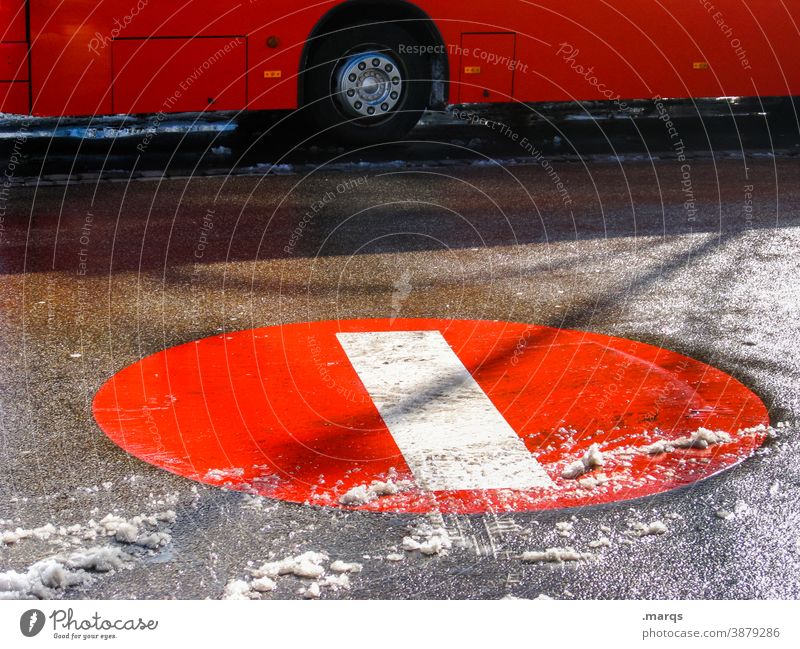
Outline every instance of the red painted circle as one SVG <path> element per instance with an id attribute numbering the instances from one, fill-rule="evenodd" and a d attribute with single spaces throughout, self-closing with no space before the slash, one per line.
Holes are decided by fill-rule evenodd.
<path id="1" fill-rule="evenodd" d="M 487 511 L 524 511 L 597 504 L 649 495 L 686 485 L 728 468 L 751 454 L 765 440 L 765 429 L 745 430 L 769 424 L 766 408 L 756 395 L 727 374 L 690 358 L 642 343 L 602 335 L 507 322 L 399 319 L 330 321 L 284 325 L 225 334 L 174 347 L 148 357 L 116 374 L 98 392 L 93 405 L 96 421 L 112 440 L 138 458 L 190 479 L 293 502 L 336 507 L 347 490 L 392 476 L 413 482 L 410 469 L 336 336 L 337 332 L 438 331 L 554 482 L 554 486 L 529 490 L 441 491 L 425 493 L 416 488 L 370 501 L 358 508 L 371 511 L 476 513 Z M 640 450 L 658 439 L 675 440 L 702 428 L 730 433 L 729 442 L 653 455 Z M 564 467 L 579 459 L 593 443 L 605 454 L 606 464 L 583 477 L 601 477 L 600 483 L 561 477 Z"/>

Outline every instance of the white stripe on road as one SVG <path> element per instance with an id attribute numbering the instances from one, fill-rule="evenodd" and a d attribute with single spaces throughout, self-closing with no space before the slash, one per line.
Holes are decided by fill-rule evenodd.
<path id="1" fill-rule="evenodd" d="M 499 489 L 505 488 L 522 490 L 553 486 L 552 481 L 467 370 L 439 331 L 338 333 L 337 337 L 402 453 L 419 486 L 428 491 L 451 490 Z"/>

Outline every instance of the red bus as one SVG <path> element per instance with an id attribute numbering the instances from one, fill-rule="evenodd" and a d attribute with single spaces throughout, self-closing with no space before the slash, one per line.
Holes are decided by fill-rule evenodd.
<path id="1" fill-rule="evenodd" d="M 678 98 L 734 96 L 792 96 L 800 94 L 800 0 L 791 0 L 387 0 L 0 0 L 0 112 L 46 116 L 88 116 L 114 114 L 303 109 L 317 128 L 360 143 L 400 137 L 410 130 L 426 108 L 440 109 L 451 104 Z"/>

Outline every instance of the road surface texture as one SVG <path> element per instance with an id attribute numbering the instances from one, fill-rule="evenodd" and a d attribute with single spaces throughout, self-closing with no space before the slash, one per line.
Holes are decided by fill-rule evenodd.
<path id="1" fill-rule="evenodd" d="M 174 141 L 137 155 L 135 137 L 109 162 L 102 151 L 81 151 L 81 138 L 47 155 L 53 140 L 36 133 L 21 141 L 22 152 L 0 223 L 0 499 L 0 567 L 7 593 L 72 598 L 217 598 L 236 595 L 285 598 L 315 596 L 315 582 L 323 598 L 750 598 L 800 597 L 800 443 L 797 425 L 800 373 L 800 166 L 795 125 L 771 128 L 760 116 L 701 121 L 687 116 L 678 121 L 679 138 L 671 138 L 660 119 L 561 121 L 506 131 L 472 123 L 422 127 L 410 138 L 426 141 L 352 153 L 307 143 L 287 155 L 245 152 L 241 141 L 196 143 L 195 169 L 183 144 L 179 163 L 169 161 Z M 162 349 L 224 332 L 315 320 L 390 317 L 499 320 L 527 322 L 625 337 L 685 354 L 735 376 L 765 402 L 775 429 L 760 451 L 734 468 L 685 488 L 638 500 L 567 510 L 506 514 L 424 516 L 364 513 L 283 503 L 193 482 L 137 460 L 109 440 L 94 421 L 90 405 L 98 389 L 119 370 Z M 327 559 L 308 554 L 311 576 L 283 575 L 254 585 L 253 568 L 307 552 L 324 553 Z M 571 547 L 583 556 L 575 562 L 524 562 L 523 552 Z M 72 557 L 65 579 L 48 581 L 34 574 L 54 556 Z M 444 541 L 427 553 L 403 550 L 403 539 L 415 531 Z M 103 566 L 79 553 L 107 546 L 114 549 Z M 361 564 L 341 580 L 331 565 L 336 560 Z"/>

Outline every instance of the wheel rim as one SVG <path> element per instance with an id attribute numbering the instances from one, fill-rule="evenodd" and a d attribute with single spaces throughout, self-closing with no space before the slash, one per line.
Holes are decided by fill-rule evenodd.
<path id="1" fill-rule="evenodd" d="M 334 92 L 339 104 L 350 117 L 380 117 L 391 113 L 401 101 L 403 90 L 403 81 L 401 69 L 393 57 L 383 52 L 369 51 L 348 56 L 341 65 L 336 76 L 336 85 Z"/>

